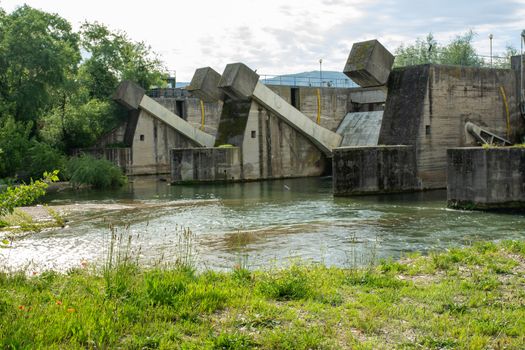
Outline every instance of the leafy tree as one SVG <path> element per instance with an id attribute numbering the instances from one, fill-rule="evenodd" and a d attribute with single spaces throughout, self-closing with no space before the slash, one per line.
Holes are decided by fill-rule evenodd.
<path id="1" fill-rule="evenodd" d="M 464 34 L 456 36 L 449 45 L 445 46 L 442 51 L 440 57 L 440 63 L 443 64 L 455 65 L 472 66 L 482 66 L 484 63 L 482 59 L 478 56 L 476 51 L 472 44 L 475 33 L 471 30 Z"/>
<path id="2" fill-rule="evenodd" d="M 476 34 L 470 30 L 464 34 L 456 36 L 448 45 L 442 46 L 434 39 L 432 33 L 428 34 L 425 40 L 417 39 L 415 44 L 406 46 L 402 45 L 397 48 L 395 52 L 396 53 L 395 66 L 398 67 L 412 65 L 433 63 L 440 64 L 454 65 L 475 66 L 484 66 L 484 61 L 478 55 L 472 43 Z"/>
<path id="3" fill-rule="evenodd" d="M 151 85 L 161 85 L 166 74 L 161 61 L 155 54 L 151 54 L 151 48 L 142 42 L 132 42 L 124 32 L 112 32 L 104 24 L 96 23 L 84 23 L 81 28 L 82 46 L 90 56 L 83 64 L 81 70 L 81 78 L 93 98 L 109 98 L 120 81 L 126 79 L 134 81 L 147 90 Z"/>
<path id="4" fill-rule="evenodd" d="M 29 137 L 31 130 L 31 123 L 27 123 L 17 122 L 13 117 L 7 116 L 9 117 L 0 118 L 0 148 L 3 152 L 0 152 L 0 178 L 12 176 L 21 168 L 27 155 L 28 149 L 30 148 L 31 144 Z"/>
<path id="5" fill-rule="evenodd" d="M 395 66 L 399 67 L 404 66 L 423 64 L 438 62 L 438 56 L 439 46 L 432 33 L 429 33 L 425 39 L 426 40 L 416 39 L 416 44 L 406 46 L 402 45 L 397 48 L 395 52 L 396 57 L 395 60 Z"/>
<path id="6" fill-rule="evenodd" d="M 71 25 L 64 19 L 55 14 L 51 14 L 23 5 L 7 16 L 3 11 L 0 15 L 0 93 L 0 113 L 12 115 L 18 121 L 37 121 L 42 112 L 48 108 L 54 91 L 62 87 L 68 74 L 74 74 L 80 61 L 80 54 L 78 46 L 78 35 L 72 32 Z M 32 134 L 36 134 L 36 123 L 32 123 Z"/>

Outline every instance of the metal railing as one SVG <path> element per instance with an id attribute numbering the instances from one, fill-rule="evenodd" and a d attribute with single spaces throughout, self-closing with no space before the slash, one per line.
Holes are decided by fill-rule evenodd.
<path id="1" fill-rule="evenodd" d="M 263 84 L 268 85 L 279 85 L 297 87 L 317 87 L 340 88 L 347 88 L 360 87 L 349 78 L 343 79 L 336 79 L 309 77 L 299 77 L 291 75 L 260 75 L 259 79 Z"/>

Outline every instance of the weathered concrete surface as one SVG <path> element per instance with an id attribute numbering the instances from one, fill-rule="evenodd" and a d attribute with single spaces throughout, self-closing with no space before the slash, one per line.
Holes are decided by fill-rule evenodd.
<path id="1" fill-rule="evenodd" d="M 508 140 L 517 142 L 523 131 L 524 123 L 518 111 L 517 97 L 515 93 L 516 79 L 515 72 L 511 70 L 435 65 L 421 65 L 392 70 L 388 84 L 388 95 L 378 144 L 392 145 L 401 144 L 415 145 L 416 149 L 418 173 L 418 178 L 422 189 L 446 188 L 447 159 L 446 150 L 450 148 L 476 145 L 475 141 L 465 129 L 465 124 L 470 121 L 499 135 L 507 135 L 507 115 L 501 88 L 505 91 L 509 111 L 510 127 Z"/>
<path id="2" fill-rule="evenodd" d="M 242 147 L 243 163 L 243 178 L 247 180 L 268 179 L 298 177 L 319 176 L 325 173 L 329 161 L 313 143 L 274 113 L 261 105 L 256 101 L 252 99 L 252 105 L 250 109 L 244 132 Z"/>
<path id="3" fill-rule="evenodd" d="M 204 132 L 196 128 L 158 103 L 148 96 L 144 95 L 144 90 L 142 90 L 142 96 L 139 103 L 137 104 L 138 99 L 140 95 L 141 88 L 137 85 L 129 81 L 125 81 L 120 84 L 114 97 L 116 101 L 130 108 L 143 110 L 147 112 L 152 116 L 165 123 L 184 136 L 189 139 L 198 146 L 211 147 L 215 144 L 215 137 Z"/>
<path id="4" fill-rule="evenodd" d="M 525 149 L 512 147 L 500 148 L 455 148 L 447 150 L 447 179 L 447 192 L 448 206 L 453 208 L 468 209 L 516 209 L 525 210 Z"/>
<path id="5" fill-rule="evenodd" d="M 343 137 L 329 130 L 318 125 L 292 106 L 266 86 L 261 83 L 257 83 L 253 92 L 253 98 L 264 107 L 271 111 L 289 125 L 316 145 L 327 157 L 331 157 L 333 148 L 338 147 Z"/>
<path id="6" fill-rule="evenodd" d="M 173 183 L 196 182 L 231 181 L 237 181 L 241 180 L 241 160 L 240 148 L 236 147 L 230 147 L 228 148 L 197 148 L 175 149 L 171 150 L 171 174 Z"/>
<path id="7" fill-rule="evenodd" d="M 224 99 L 224 95 L 223 91 L 218 88 L 219 83 L 221 79 L 221 75 L 210 67 L 206 67 L 197 69 L 192 79 L 190 84 L 186 89 L 201 99 L 206 102 L 212 102 Z"/>
<path id="8" fill-rule="evenodd" d="M 242 63 L 233 63 L 226 66 L 218 86 L 220 88 L 231 98 L 235 100 L 245 100 L 251 98 L 254 89 L 259 79 L 259 75 Z"/>
<path id="9" fill-rule="evenodd" d="M 195 128 L 198 128 L 208 134 L 216 136 L 222 109 L 223 102 L 221 100 L 208 102 L 203 100 L 204 112 L 204 119 L 203 121 L 202 112 L 201 99 L 195 96 L 188 91 L 181 89 L 171 89 L 166 91 L 168 96 L 161 95 L 156 97 L 152 97 L 153 99 L 176 115 L 179 115 Z"/>
<path id="10" fill-rule="evenodd" d="M 258 75 L 242 63 L 228 64 L 222 77 L 219 87 L 234 100 L 247 100 L 251 97 L 264 107 L 276 115 L 305 137 L 315 144 L 327 157 L 331 157 L 332 149 L 340 145 L 341 137 L 335 133 L 318 125 L 295 108 L 269 88 L 258 81 Z"/>
<path id="11" fill-rule="evenodd" d="M 386 85 L 394 61 L 394 57 L 378 40 L 371 40 L 353 44 L 352 48 L 343 71 L 345 74 L 362 87 L 371 87 Z"/>
<path id="12" fill-rule="evenodd" d="M 217 147 L 223 145 L 231 145 L 241 147 L 243 142 L 246 128 L 246 125 L 252 103 L 251 99 L 239 101 L 226 97 L 223 104 L 222 111 L 219 122 L 215 146 Z"/>
<path id="13" fill-rule="evenodd" d="M 333 184 L 334 196 L 346 196 L 370 194 L 393 193 L 412 191 L 417 189 L 415 154 L 414 147 L 410 146 L 377 146 L 375 147 L 343 147 L 335 149 L 332 161 L 333 173 Z"/>
<path id="14" fill-rule="evenodd" d="M 168 125 L 186 137 L 199 146 L 208 147 L 212 147 L 215 142 L 215 137 L 204 132 L 196 128 L 161 105 L 148 96 L 144 96 L 140 104 L 140 108 L 146 111 L 151 115 Z"/>
<path id="15" fill-rule="evenodd" d="M 127 80 L 121 82 L 113 95 L 113 99 L 119 103 L 123 105 L 129 109 L 138 109 L 143 97 L 145 94 L 145 90 L 135 83 Z"/>
<path id="16" fill-rule="evenodd" d="M 366 112 L 348 113 L 341 123 L 336 132 L 343 137 L 341 144 L 341 147 L 350 146 L 377 146 L 378 144 L 380 130 L 383 117 L 383 111 L 376 111 L 372 112 Z"/>
<path id="17" fill-rule="evenodd" d="M 342 121 L 349 112 L 361 112 L 383 110 L 386 99 L 386 94 L 383 90 L 376 88 L 329 88 L 307 87 L 303 86 L 299 87 L 282 86 L 274 85 L 266 85 L 268 87 L 287 102 L 297 109 L 311 120 L 317 123 L 318 103 L 318 89 L 320 93 L 321 109 L 320 126 L 335 132 Z M 292 90 L 296 94 L 293 102 L 292 100 Z"/>

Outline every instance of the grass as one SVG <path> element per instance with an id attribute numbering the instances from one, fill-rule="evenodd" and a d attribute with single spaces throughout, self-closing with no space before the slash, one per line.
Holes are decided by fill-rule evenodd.
<path id="1" fill-rule="evenodd" d="M 29 278 L 25 272 L 0 275 L 0 348 L 12 349 L 35 348 L 62 348 L 75 349 L 94 348 L 151 349 L 479 349 L 523 349 L 525 345 L 525 242 L 510 241 L 499 243 L 480 243 L 468 248 L 452 249 L 446 252 L 412 257 L 399 261 L 385 261 L 368 268 L 337 268 L 296 263 L 287 268 L 250 271 L 238 264 L 231 272 L 197 271 L 185 262 L 169 267 L 141 268 L 132 257 L 115 253 L 101 271 L 85 268 L 74 269 L 65 274 L 46 272 Z M 120 244 L 127 245 L 125 238 Z"/>

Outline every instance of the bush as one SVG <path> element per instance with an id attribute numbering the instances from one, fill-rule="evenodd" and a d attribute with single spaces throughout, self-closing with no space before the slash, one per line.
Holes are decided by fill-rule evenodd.
<path id="1" fill-rule="evenodd" d="M 35 141 L 33 141 L 30 150 L 28 158 L 29 168 L 28 170 L 30 178 L 38 178 L 45 172 L 50 172 L 54 170 L 59 170 L 59 177 L 63 179 L 66 160 L 65 156 L 58 150 L 46 143 Z"/>
<path id="2" fill-rule="evenodd" d="M 126 183 L 126 178 L 123 174 L 121 169 L 109 161 L 102 159 L 98 159 L 88 155 L 81 155 L 83 156 L 71 158 L 67 165 L 67 172 L 70 178 L 70 182 L 75 186 L 86 185 L 99 189 L 115 187 L 120 187 Z"/>
<path id="3" fill-rule="evenodd" d="M 58 180 L 58 171 L 56 170 L 51 173 L 44 173 L 44 178 L 41 180 L 33 181 L 29 184 L 25 184 L 15 187 L 8 187 L 5 192 L 0 193 L 0 216 L 4 216 L 13 212 L 14 208 L 17 207 L 32 204 L 35 200 L 44 195 L 48 186 L 48 182 L 53 182 Z M 2 225 L 6 223 L 3 221 Z"/>
<path id="4" fill-rule="evenodd" d="M 10 117 L 0 118 L 0 178 L 12 176 L 21 168 L 28 153 L 31 144 L 29 137 L 32 125 L 30 123 L 26 124 L 16 121 Z M 42 172 L 38 175 L 41 176 Z"/>

